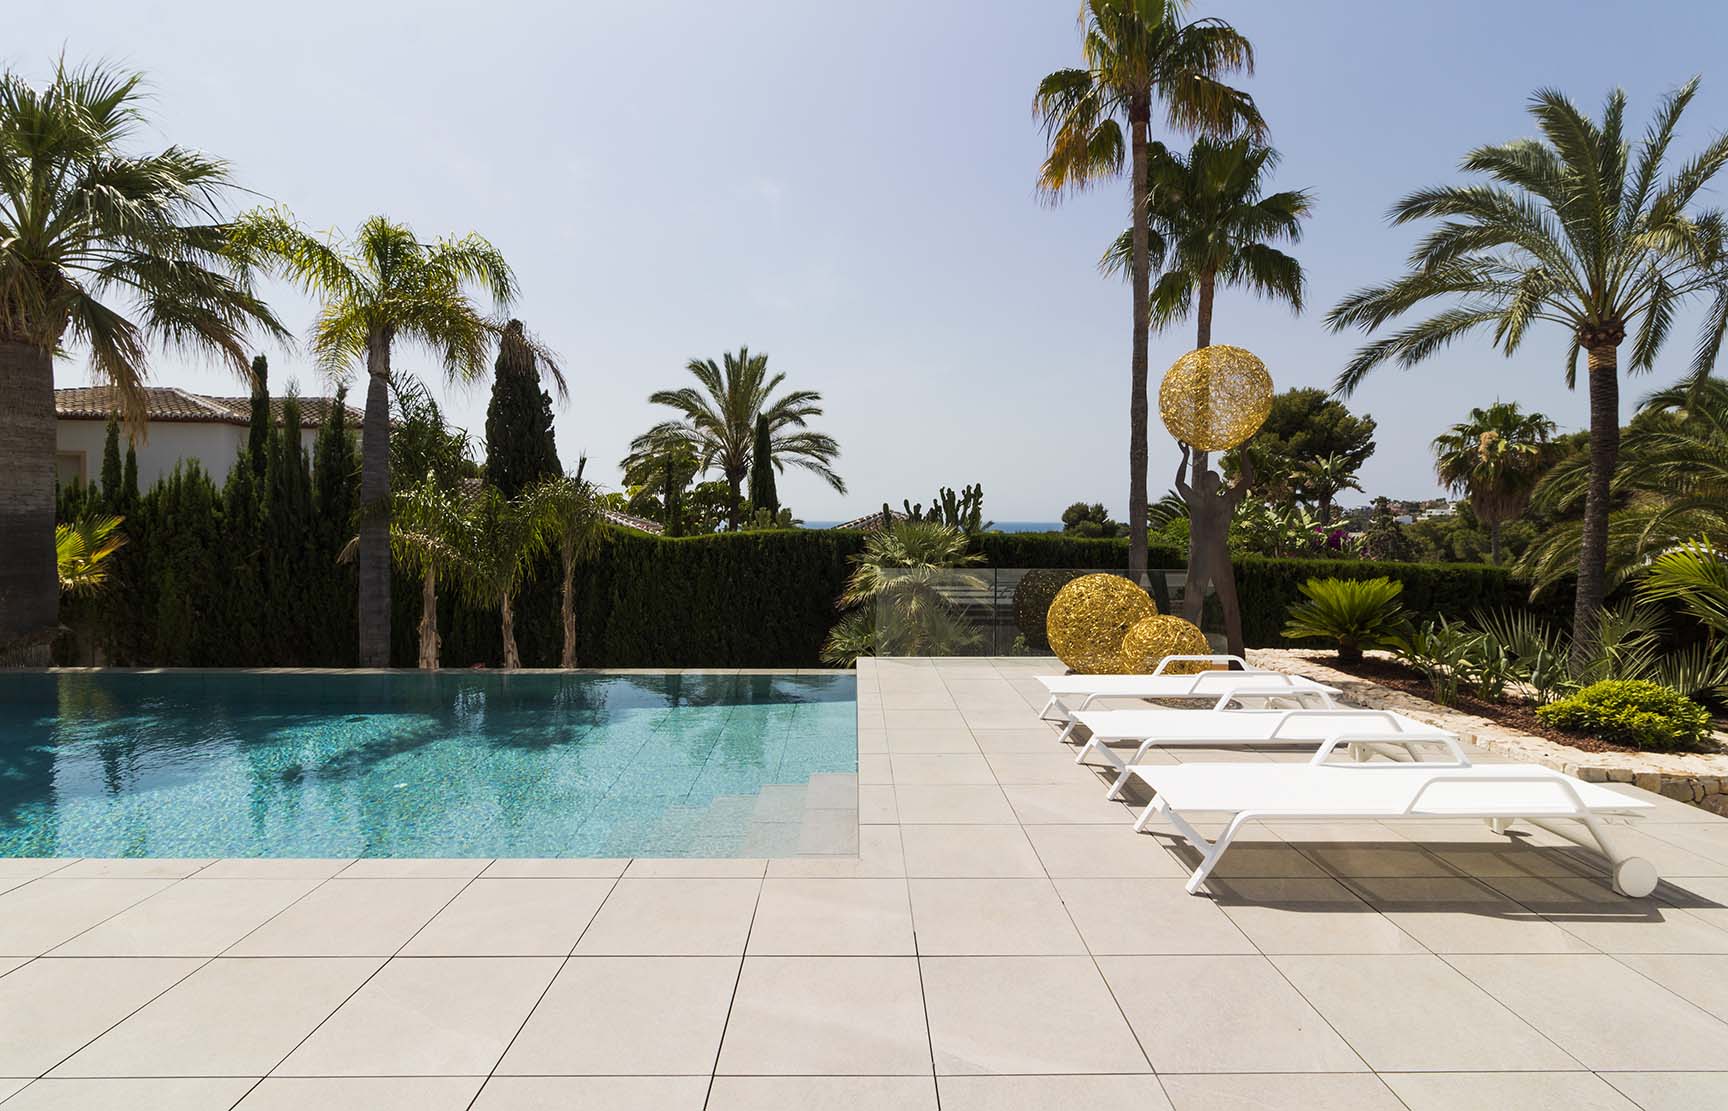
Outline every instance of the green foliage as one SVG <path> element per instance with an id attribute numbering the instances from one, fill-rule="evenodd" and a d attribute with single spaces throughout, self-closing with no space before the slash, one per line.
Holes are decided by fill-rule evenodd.
<path id="1" fill-rule="evenodd" d="M 1728 634 L 1728 563 L 1708 539 L 1701 538 L 1663 552 L 1652 561 L 1639 587 L 1640 597 L 1656 600 L 1672 599 L 1678 601 L 1690 615 L 1717 634 Z"/>
<path id="2" fill-rule="evenodd" d="M 969 540 L 964 530 L 938 520 L 898 520 L 867 536 L 863 552 L 852 558 L 855 568 L 838 603 L 845 612 L 823 646 L 823 661 L 839 666 L 851 666 L 860 655 L 944 656 L 957 654 L 979 642 L 979 631 L 943 593 L 942 587 L 983 586 L 982 580 L 953 569 L 976 563 L 980 557 L 968 552 Z"/>
<path id="3" fill-rule="evenodd" d="M 1472 408 L 1468 418 L 1434 440 L 1437 478 L 1450 490 L 1467 494 L 1475 516 L 1490 527 L 1490 562 L 1499 562 L 1501 526 L 1525 511 L 1535 485 L 1556 456 L 1550 440 L 1556 428 L 1553 421 L 1541 413 L 1524 413 L 1516 402 L 1497 402 L 1485 408 Z"/>
<path id="4" fill-rule="evenodd" d="M 1451 705 L 1456 701 L 1459 689 L 1467 674 L 1476 643 L 1481 637 L 1481 633 L 1443 617 L 1426 620 L 1407 635 L 1405 643 L 1398 653 L 1401 658 L 1422 673 L 1428 682 L 1433 701 L 1441 705 Z"/>
<path id="5" fill-rule="evenodd" d="M 1047 649 L 1048 610 L 1056 595 L 1066 584 L 1090 572 L 1079 569 L 1033 569 L 1026 572 L 1017 585 L 1013 597 L 1013 608 L 1015 623 L 1026 645 L 1031 648 Z"/>
<path id="6" fill-rule="evenodd" d="M 248 432 L 245 448 L 245 457 L 256 480 L 262 482 L 265 478 L 272 428 L 270 417 L 270 397 L 268 387 L 268 366 L 266 357 L 260 353 L 252 359 L 252 391 L 250 397 Z"/>
<path id="7" fill-rule="evenodd" d="M 772 430 L 770 422 L 765 414 L 758 414 L 756 421 L 749 479 L 749 500 L 756 513 L 766 512 L 771 519 L 778 519 L 780 509 L 773 461 Z"/>
<path id="8" fill-rule="evenodd" d="M 55 535 L 59 583 L 63 593 L 76 595 L 94 593 L 107 587 L 114 562 L 112 557 L 127 541 L 126 535 L 118 530 L 125 519 L 117 515 L 84 517 L 72 522 L 57 525 Z"/>
<path id="9" fill-rule="evenodd" d="M 1249 441 L 1224 456 L 1226 470 L 1239 474 L 1243 457 L 1251 460 L 1255 474 L 1254 492 L 1273 501 L 1317 501 L 1316 494 L 1295 477 L 1304 466 L 1330 456 L 1338 456 L 1353 474 L 1374 452 L 1375 418 L 1353 415 L 1343 403 L 1319 388 L 1296 388 L 1275 394 L 1267 420 Z"/>
<path id="10" fill-rule="evenodd" d="M 1236 560 L 1237 587 L 1243 614 L 1245 642 L 1252 647 L 1276 647 L 1288 644 L 1282 636 L 1283 615 L 1302 599 L 1301 584 L 1309 578 L 1363 579 L 1385 577 L 1402 583 L 1401 601 L 1415 623 L 1443 614 L 1463 614 L 1482 608 L 1524 605 L 1524 585 L 1505 568 L 1459 564 L 1382 563 L 1348 560 L 1282 559 L 1246 556 Z"/>
<path id="11" fill-rule="evenodd" d="M 1401 645 L 1408 619 L 1399 599 L 1404 589 L 1402 582 L 1380 577 L 1371 579 L 1310 578 L 1298 588 L 1307 600 L 1290 607 L 1283 636 L 1288 639 L 1327 639 L 1336 644 L 1340 660 L 1357 660 L 1367 648 L 1394 648 Z"/>
<path id="12" fill-rule="evenodd" d="M 1403 527 L 1391 511 L 1389 499 L 1382 496 L 1374 499 L 1372 511 L 1361 541 L 1361 552 L 1365 558 L 1378 561 L 1410 561 L 1414 554 L 1413 546 L 1404 534 Z"/>
<path id="13" fill-rule="evenodd" d="M 1603 680 L 1536 710 L 1544 722 L 1556 728 L 1616 743 L 1657 751 L 1688 750 L 1703 748 L 1710 731 L 1709 712 L 1692 700 L 1656 683 L 1638 680 Z"/>
<path id="14" fill-rule="evenodd" d="M 101 474 L 101 495 L 105 506 L 112 510 L 116 508 L 121 495 L 123 480 L 123 468 L 119 447 L 120 428 L 118 418 L 110 415 L 106 428 Z"/>
<path id="15" fill-rule="evenodd" d="M 554 439 L 551 395 L 542 389 L 536 347 L 528 342 L 522 321 L 510 320 L 501 334 L 494 369 L 494 383 L 485 421 L 485 482 L 512 499 L 540 480 L 563 474 Z"/>
<path id="16" fill-rule="evenodd" d="M 903 509 L 907 519 L 914 522 L 932 522 L 944 524 L 950 528 L 958 529 L 974 540 L 991 525 L 982 520 L 982 484 L 967 486 L 958 494 L 950 487 L 941 487 L 932 499 L 927 513 L 921 503 L 915 504 L 903 499 Z"/>
<path id="17" fill-rule="evenodd" d="M 1112 519 L 1102 503 L 1075 502 L 1068 506 L 1061 515 L 1064 535 L 1085 538 L 1113 538 L 1123 534 L 1125 526 Z"/>

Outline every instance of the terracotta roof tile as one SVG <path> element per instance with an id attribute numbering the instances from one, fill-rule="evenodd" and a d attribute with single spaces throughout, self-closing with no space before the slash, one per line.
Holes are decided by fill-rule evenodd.
<path id="1" fill-rule="evenodd" d="M 216 397 L 195 394 L 175 387 L 147 387 L 144 391 L 147 417 L 149 421 L 218 423 L 248 425 L 250 416 L 250 397 Z M 56 415 L 62 419 L 105 420 L 118 409 L 114 388 L 107 386 L 61 388 L 55 391 Z M 306 428 L 320 427 L 328 418 L 335 403 L 334 398 L 304 397 L 300 399 L 301 423 Z M 271 402 L 272 421 L 280 424 L 285 399 L 272 397 Z M 348 423 L 357 429 L 364 415 L 352 407 L 347 407 Z"/>

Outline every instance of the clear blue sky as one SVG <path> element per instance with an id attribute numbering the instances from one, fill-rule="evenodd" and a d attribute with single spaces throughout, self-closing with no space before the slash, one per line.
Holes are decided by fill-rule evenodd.
<path id="1" fill-rule="evenodd" d="M 239 181 L 318 228 L 349 227 L 376 211 L 410 222 L 423 236 L 478 230 L 504 249 L 523 279 L 520 315 L 564 356 L 572 391 L 555 424 L 565 462 L 587 450 L 591 474 L 612 484 L 629 439 L 657 418 L 645 395 L 682 382 L 684 361 L 749 343 L 797 386 L 822 390 L 851 494 L 843 498 L 802 475 L 783 480 L 782 497 L 805 519 L 832 518 L 978 481 L 995 520 L 1051 519 L 1076 498 L 1126 509 L 1127 291 L 1094 271 L 1097 254 L 1126 221 L 1125 189 L 1113 185 L 1048 209 L 1032 189 L 1042 146 L 1028 106 L 1037 79 L 1078 59 L 1075 0 L 880 0 L 867 4 L 592 0 L 574 5 L 309 2 L 263 8 L 227 3 L 11 0 L 3 60 L 40 77 L 54 54 L 119 59 L 151 75 L 160 137 L 232 159 Z M 1593 108 L 1613 84 L 1626 87 L 1640 128 L 1657 96 L 1696 72 L 1706 77 L 1678 149 L 1687 153 L 1728 121 L 1728 77 L 1708 68 L 1728 33 L 1728 8 L 1706 3 L 1459 0 L 1445 2 L 1215 0 L 1193 11 L 1232 19 L 1257 45 L 1259 72 L 1251 82 L 1284 158 L 1277 185 L 1313 189 L 1319 205 L 1298 254 L 1310 273 L 1312 309 L 1300 318 L 1237 293 L 1221 296 L 1213 338 L 1259 352 L 1280 385 L 1328 385 L 1357 338 L 1326 334 L 1320 317 L 1344 291 L 1394 274 L 1417 233 L 1386 226 L 1385 209 L 1404 190 L 1448 180 L 1469 147 L 1529 133 L 1523 102 L 1534 87 L 1554 84 Z M 1380 371 L 1350 403 L 1380 421 L 1379 449 L 1362 474 L 1369 493 L 1432 494 L 1428 442 L 1475 403 L 1514 398 L 1575 429 L 1585 422 L 1586 398 L 1562 388 L 1563 335 L 1545 333 L 1508 361 L 1481 344 L 1459 345 L 1416 372 Z M 164 357 L 156 382 L 232 392 L 224 372 Z M 1681 371 L 1691 335 L 1678 332 L 1656 376 L 1631 383 L 1629 401 Z M 444 390 L 456 420 L 479 431 L 487 394 L 475 388 Z M 300 355 L 273 351 L 273 379 L 323 391 Z M 1181 327 L 1152 339 L 1153 381 L 1192 341 Z M 1154 422 L 1152 495 L 1167 486 L 1176 448 Z M 311 321 L 312 306 L 285 292 L 278 307 L 298 329 Z M 62 384 L 84 380 L 78 356 L 59 369 Z M 424 353 L 401 351 L 398 367 L 430 369 Z"/>

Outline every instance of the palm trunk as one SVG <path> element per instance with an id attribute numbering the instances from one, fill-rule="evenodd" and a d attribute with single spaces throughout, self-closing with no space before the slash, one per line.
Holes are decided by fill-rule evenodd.
<path id="1" fill-rule="evenodd" d="M 1617 369 L 1617 343 L 1602 342 L 1588 348 L 1588 365 L 1590 413 L 1588 482 L 1579 555 L 1577 588 L 1574 609 L 1572 667 L 1580 669 L 1594 652 L 1598 617 L 1604 600 L 1611 482 L 1617 459 L 1620 436 Z"/>
<path id="2" fill-rule="evenodd" d="M 436 572 L 429 567 L 423 572 L 422 587 L 422 612 L 418 627 L 419 637 L 419 649 L 418 668 L 434 670 L 439 666 L 440 639 L 437 627 Z"/>
<path id="3" fill-rule="evenodd" d="M 563 571 L 561 612 L 563 636 L 563 645 L 560 666 L 569 670 L 577 667 L 576 638 L 577 627 L 574 600 L 574 574 L 575 562 L 572 553 L 566 552 L 563 556 Z"/>
<path id="4" fill-rule="evenodd" d="M 58 626 L 59 589 L 54 537 L 56 416 L 54 408 L 52 350 L 26 342 L 0 341 L 0 483 L 0 665 L 45 666 L 49 661 L 50 646 Z"/>
<path id="5" fill-rule="evenodd" d="M 1497 519 L 1490 523 L 1489 529 L 1490 533 L 1490 562 L 1495 565 L 1500 564 L 1501 544 L 1501 524 Z"/>
<path id="6" fill-rule="evenodd" d="M 1150 113 L 1150 95 L 1135 94 L 1129 109 L 1132 187 L 1131 278 L 1132 311 L 1129 470 L 1129 578 L 1138 583 L 1145 581 L 1148 557 L 1147 515 L 1148 427 L 1149 238 L 1147 213 L 1148 181 L 1146 146 Z"/>
<path id="7" fill-rule="evenodd" d="M 367 338 L 368 391 L 362 430 L 361 519 L 359 527 L 357 569 L 359 662 L 362 667 L 388 667 L 390 663 L 390 610 L 391 602 L 388 500 L 390 495 L 389 456 L 389 394 L 391 337 L 386 330 L 374 330 Z"/>
<path id="8" fill-rule="evenodd" d="M 736 531 L 740 528 L 742 517 L 741 510 L 742 486 L 745 475 L 741 472 L 735 472 L 729 469 L 726 473 L 729 489 L 728 520 L 728 531 Z"/>
<path id="9" fill-rule="evenodd" d="M 1332 513 L 1333 503 L 1332 495 L 1326 494 L 1319 498 L 1319 509 L 1320 525 L 1324 528 L 1329 525 Z"/>
<path id="10" fill-rule="evenodd" d="M 501 636 L 503 651 L 503 667 L 507 669 L 516 669 L 522 666 L 514 634 L 513 595 L 507 592 L 501 596 Z"/>
<path id="11" fill-rule="evenodd" d="M 1211 345 L 1212 322 L 1215 299 L 1215 275 L 1210 272 L 1202 273 L 1199 284 L 1197 311 L 1197 348 L 1203 348 Z"/>

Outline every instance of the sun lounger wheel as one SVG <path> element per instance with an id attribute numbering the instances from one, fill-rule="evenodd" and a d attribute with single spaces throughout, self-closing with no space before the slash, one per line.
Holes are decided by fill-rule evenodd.
<path id="1" fill-rule="evenodd" d="M 1634 898 L 1641 898 L 1650 895 L 1654 890 L 1658 881 L 1657 869 L 1647 860 L 1640 857 L 1627 857 L 1616 863 L 1613 869 L 1613 886 L 1620 894 Z"/>

